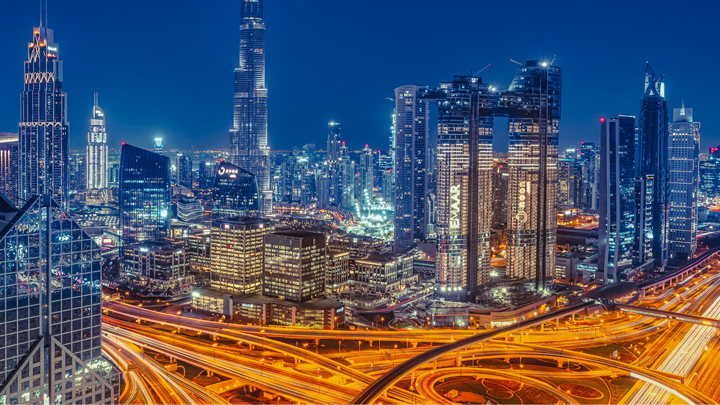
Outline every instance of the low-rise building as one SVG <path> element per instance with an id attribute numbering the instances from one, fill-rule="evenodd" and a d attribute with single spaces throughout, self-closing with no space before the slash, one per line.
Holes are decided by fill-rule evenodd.
<path id="1" fill-rule="evenodd" d="M 158 288 L 173 288 L 191 285 L 193 277 L 189 276 L 184 243 L 165 239 L 145 240 L 138 244 L 124 247 L 125 272 L 139 280 L 141 284 Z"/>
<path id="2" fill-rule="evenodd" d="M 355 260 L 355 265 L 351 276 L 353 284 L 357 290 L 372 293 L 391 293 L 403 290 L 407 286 L 417 282 L 418 276 L 413 273 L 413 256 L 405 254 L 382 253 L 384 254 L 369 254 L 361 258 Z"/>
<path id="3" fill-rule="evenodd" d="M 348 283 L 350 274 L 350 252 L 346 251 L 338 251 L 328 250 L 326 258 L 326 293 L 336 293 L 345 289 Z"/>

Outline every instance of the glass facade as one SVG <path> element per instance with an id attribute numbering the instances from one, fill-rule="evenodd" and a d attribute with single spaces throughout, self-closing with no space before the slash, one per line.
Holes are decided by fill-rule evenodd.
<path id="1" fill-rule="evenodd" d="M 87 168 L 86 173 L 87 189 L 91 190 L 96 189 L 106 189 L 108 186 L 108 150 L 104 111 L 98 106 L 98 94 L 95 92 L 95 96 L 90 128 L 88 132 L 88 144 L 86 148 L 86 160 Z"/>
<path id="2" fill-rule="evenodd" d="M 127 144 L 123 144 L 121 153 L 119 205 L 123 244 L 130 244 L 149 239 L 167 238 L 170 227 L 170 211 L 171 199 L 169 158 L 150 151 Z"/>
<path id="3" fill-rule="evenodd" d="M 326 263 L 326 242 L 324 234 L 298 231 L 281 231 L 266 235 L 264 242 L 264 267 L 262 293 L 265 296 L 300 302 L 323 296 L 325 291 Z"/>
<path id="4" fill-rule="evenodd" d="M 17 134 L 4 133 L 0 132 L 0 191 L 11 203 L 16 204 L 17 200 L 18 156 L 19 147 Z"/>
<path id="5" fill-rule="evenodd" d="M 403 251 L 419 240 L 424 240 L 427 232 L 427 226 L 426 201 L 428 189 L 427 168 L 427 153 L 429 134 L 429 100 L 420 97 L 426 88 L 414 85 L 400 87 L 395 89 L 396 110 L 395 119 L 395 186 L 394 209 L 395 222 L 394 247 L 395 251 Z"/>
<path id="6" fill-rule="evenodd" d="M 213 219 L 216 220 L 238 217 L 258 217 L 260 208 L 259 201 L 258 185 L 255 176 L 249 172 L 235 165 L 224 162 L 219 164 L 215 176 L 215 186 L 213 192 Z"/>
<path id="7" fill-rule="evenodd" d="M 19 167 L 18 204 L 25 204 L 33 195 L 43 194 L 51 195 L 67 211 L 69 171 L 69 127 L 66 114 L 67 99 L 63 89 L 62 61 L 59 60 L 59 45 L 53 42 L 53 30 L 45 27 L 34 27 L 33 32 L 33 40 L 28 45 L 28 58 L 24 65 L 24 90 L 21 96 L 21 118 L 19 124 Z"/>
<path id="8" fill-rule="evenodd" d="M 263 251 L 265 235 L 275 229 L 270 221 L 260 218 L 237 217 L 233 218 L 214 220 L 212 224 L 211 243 L 211 262 L 210 285 L 220 289 L 240 293 L 252 293 L 261 291 L 263 282 L 263 268 L 264 262 Z"/>
<path id="9" fill-rule="evenodd" d="M 580 148 L 582 167 L 582 180 L 581 207 L 588 211 L 597 212 L 599 203 L 599 187 L 600 153 L 599 149 L 594 143 L 588 142 L 582 142 Z"/>
<path id="10" fill-rule="evenodd" d="M 0 203 L 0 210 L 6 221 L 0 233 L 0 355 L 0 404 L 37 403 L 77 403 L 108 404 L 115 402 L 119 387 L 119 374 L 102 354 L 101 256 L 100 249 L 82 229 L 63 212 L 58 204 L 48 196 L 34 196 L 19 210 L 3 199 Z"/>
<path id="11" fill-rule="evenodd" d="M 240 44 L 239 67 L 234 70 L 234 94 L 233 127 L 230 131 L 230 144 L 232 163 L 255 175 L 259 188 L 259 208 L 262 216 L 272 214 L 272 191 L 270 185 L 270 150 L 267 144 L 267 89 L 265 83 L 265 24 L 263 20 L 263 0 L 246 0 L 241 2 Z"/>
<path id="12" fill-rule="evenodd" d="M 620 117 L 601 122 L 600 196 L 599 217 L 599 245 L 598 268 L 605 279 L 599 281 L 607 283 L 627 281 L 626 273 L 632 268 L 635 230 L 635 117 L 621 116 Z"/>
<path id="13" fill-rule="evenodd" d="M 684 107 L 673 110 L 673 121 L 669 126 L 669 148 L 668 152 L 669 180 L 669 198 L 668 245 L 670 258 L 685 260 L 695 257 L 697 246 L 698 207 L 699 181 L 700 177 L 699 168 L 700 122 L 693 122 L 693 109 Z"/>

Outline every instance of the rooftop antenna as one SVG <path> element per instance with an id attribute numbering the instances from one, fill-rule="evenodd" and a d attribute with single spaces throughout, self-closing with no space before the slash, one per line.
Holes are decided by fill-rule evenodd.
<path id="1" fill-rule="evenodd" d="M 94 94 L 94 106 L 98 106 L 98 94 L 96 91 Z"/>
<path id="2" fill-rule="evenodd" d="M 41 0 L 39 1 L 40 9 L 39 7 L 40 16 L 39 23 L 39 27 L 42 28 L 43 18 L 43 0 Z"/>
<path id="3" fill-rule="evenodd" d="M 45 20 L 46 28 L 48 25 L 48 0 L 45 0 Z"/>

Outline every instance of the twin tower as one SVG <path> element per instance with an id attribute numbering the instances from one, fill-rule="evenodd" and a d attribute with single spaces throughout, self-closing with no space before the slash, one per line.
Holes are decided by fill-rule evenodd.
<path id="1" fill-rule="evenodd" d="M 418 86 L 404 86 L 396 89 L 396 146 L 395 249 L 405 249 L 416 241 L 425 239 L 428 219 L 428 193 L 427 159 L 429 102 L 436 101 L 438 110 L 438 132 L 435 171 L 437 183 L 434 215 L 437 238 L 436 278 L 442 295 L 458 300 L 475 299 L 478 286 L 490 281 L 491 257 L 490 241 L 492 218 L 492 150 L 494 117 L 507 117 L 509 124 L 509 157 L 507 271 L 508 276 L 535 279 L 536 290 L 544 287 L 547 276 L 551 276 L 555 265 L 558 134 L 561 105 L 562 74 L 560 68 L 547 61 L 530 60 L 520 65 L 507 91 L 499 91 L 476 76 L 459 76 L 435 89 Z"/>

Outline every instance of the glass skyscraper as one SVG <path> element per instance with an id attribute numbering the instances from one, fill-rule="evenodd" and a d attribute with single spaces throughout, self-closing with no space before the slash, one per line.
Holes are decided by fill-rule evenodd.
<path id="1" fill-rule="evenodd" d="M 669 124 L 669 148 L 668 152 L 669 180 L 669 229 L 668 233 L 670 257 L 685 260 L 694 257 L 697 247 L 698 205 L 699 183 L 700 176 L 699 167 L 700 123 L 693 120 L 693 108 L 682 108 L 673 109 L 673 122 Z"/>
<path id="2" fill-rule="evenodd" d="M 402 251 L 410 247 L 414 242 L 425 239 L 427 232 L 427 216 L 426 212 L 428 184 L 427 173 L 427 153 L 429 133 L 428 128 L 429 115 L 428 100 L 422 97 L 425 87 L 413 85 L 399 87 L 395 89 L 396 112 L 395 117 L 395 186 L 394 217 L 395 221 L 394 240 L 394 250 Z"/>
<path id="3" fill-rule="evenodd" d="M 18 142 L 18 135 L 4 132 L 0 132 L 0 192 L 11 202 L 15 205 L 17 198 L 18 159 L 18 153 L 19 149 Z"/>
<path id="4" fill-rule="evenodd" d="M 106 189 L 108 186 L 108 151 L 104 113 L 98 104 L 98 94 L 95 93 L 92 118 L 90 128 L 88 132 L 88 144 L 86 150 L 86 156 L 87 168 L 86 172 L 87 186 L 87 190 L 100 189 Z"/>
<path id="5" fill-rule="evenodd" d="M 238 217 L 259 217 L 259 200 L 258 185 L 255 176 L 247 171 L 227 162 L 221 162 L 218 166 L 215 176 L 215 186 L 213 190 L 213 220 L 217 220 Z"/>
<path id="6" fill-rule="evenodd" d="M 582 165 L 582 181 L 581 204 L 582 208 L 597 213 L 599 201 L 599 176 L 600 156 L 599 151 L 595 144 L 590 142 L 581 142 L 580 150 Z"/>
<path id="7" fill-rule="evenodd" d="M 598 281 L 607 283 L 627 281 L 627 273 L 633 266 L 633 253 L 635 229 L 635 118 L 630 116 L 620 116 L 609 120 L 601 119 L 601 155 L 600 164 L 599 249 L 598 268 L 604 279 L 598 277 Z"/>
<path id="8" fill-rule="evenodd" d="M 32 42 L 28 44 L 28 58 L 24 65 L 24 90 L 21 96 L 21 116 L 19 124 L 19 175 L 18 198 L 19 204 L 24 204 L 33 196 L 39 194 L 49 194 L 58 202 L 63 209 L 67 210 L 69 167 L 69 129 L 66 112 L 67 100 L 63 87 L 63 65 L 59 58 L 59 45 L 54 43 L 53 30 L 45 27 L 34 27 Z"/>
<path id="9" fill-rule="evenodd" d="M 256 176 L 260 192 L 260 215 L 266 216 L 272 214 L 272 191 L 270 185 L 270 164 L 267 134 L 267 89 L 265 83 L 265 24 L 263 20 L 263 0 L 242 0 L 240 4 L 241 8 L 240 47 L 239 67 L 234 70 L 234 98 L 233 127 L 230 131 L 231 162 Z"/>
<path id="10" fill-rule="evenodd" d="M 149 239 L 167 237 L 170 229 L 170 207 L 171 203 L 170 176 L 170 164 L 168 158 L 153 152 L 127 144 L 123 143 L 121 154 L 119 198 L 120 223 L 122 230 L 122 239 L 124 244 L 130 244 Z"/>
<path id="11" fill-rule="evenodd" d="M 0 277 L 3 281 L 0 303 L 0 404 L 59 404 L 74 403 L 109 404 L 116 403 L 119 389 L 119 375 L 113 364 L 102 355 L 101 250 L 84 231 L 62 211 L 61 207 L 49 195 L 34 195 L 19 209 L 0 196 L 0 214 L 3 219 L 0 231 Z"/>
<path id="12" fill-rule="evenodd" d="M 668 255 L 668 208 L 668 112 L 664 92 L 663 76 L 656 77 L 654 72 L 648 64 L 645 71 L 645 88 L 638 119 L 636 176 L 639 182 L 644 184 L 638 184 L 639 192 L 644 193 L 644 198 L 637 198 L 635 202 L 639 204 L 636 211 L 652 217 L 649 221 L 639 223 L 643 228 L 637 235 L 636 243 L 640 246 L 650 246 L 651 254 L 656 268 L 662 269 L 667 265 Z"/>

